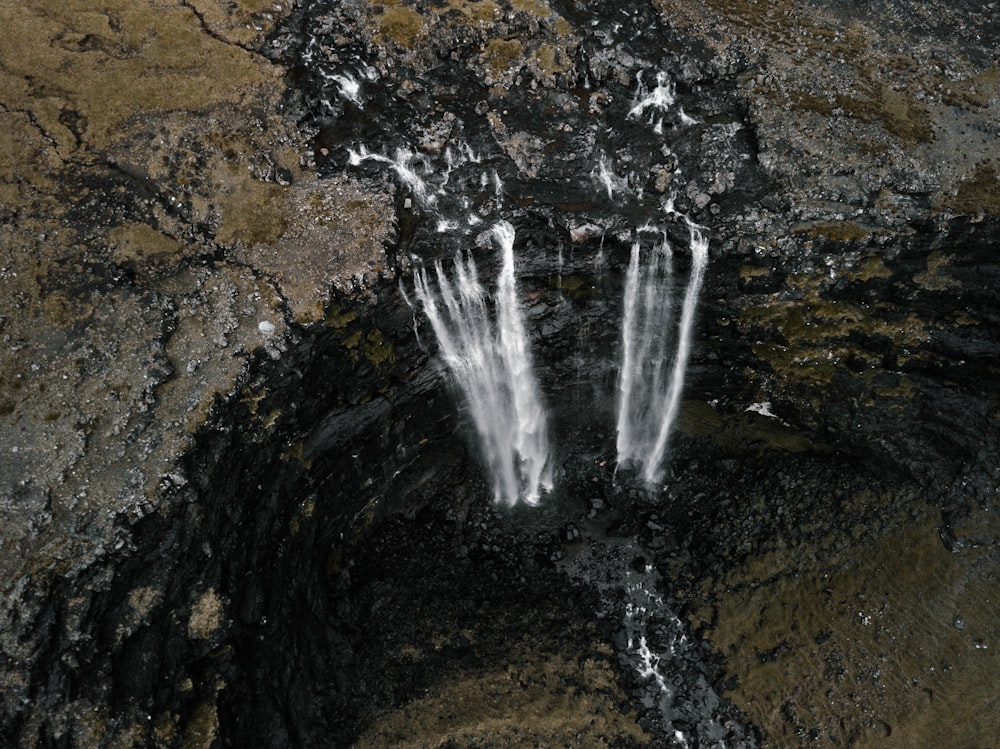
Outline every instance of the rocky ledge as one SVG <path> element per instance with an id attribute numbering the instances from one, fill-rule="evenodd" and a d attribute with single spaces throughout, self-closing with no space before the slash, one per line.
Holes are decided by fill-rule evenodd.
<path id="1" fill-rule="evenodd" d="M 672 746 L 681 734 L 691 746 L 973 746 L 995 740 L 1000 608 L 994 585 L 1000 562 L 998 401 L 1000 189 L 1000 30 L 993 4 L 904 0 L 852 3 L 657 0 L 629 6 L 616 25 L 596 3 L 474 0 L 313 3 L 117 2 L 55 10 L 41 0 L 1 10 L 0 162 L 0 500 L 6 520 L 0 534 L 0 737 L 10 746 Z M 503 154 L 539 361 L 566 443 L 556 468 L 563 488 L 539 511 L 496 508 L 429 337 L 404 298 L 411 263 L 439 252 L 435 230 L 386 171 L 351 166 L 345 147 L 406 132 L 429 159 L 466 135 Z M 581 189 L 609 140 L 603 122 L 655 70 L 668 70 L 692 125 L 670 130 L 668 145 L 625 164 L 622 185 L 665 199 L 711 230 L 711 259 L 667 482 L 652 493 L 623 481 L 608 447 L 617 327 L 614 304 L 624 263 L 623 210 Z M 647 624 L 664 639 L 677 631 L 668 708 L 624 653 L 631 589 L 609 578 L 639 574 L 670 616 Z M 347 100 L 323 101 L 330 74 L 355 57 L 369 64 L 385 96 L 368 120 Z"/>

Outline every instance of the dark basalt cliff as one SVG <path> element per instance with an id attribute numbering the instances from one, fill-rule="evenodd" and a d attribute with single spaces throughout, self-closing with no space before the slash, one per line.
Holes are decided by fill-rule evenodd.
<path id="1" fill-rule="evenodd" d="M 6 519 L 0 534 L 0 744 L 22 747 L 399 746 L 980 746 L 996 740 L 1000 634 L 1000 462 L 1000 79 L 995 8 L 967 2 L 783 2 L 658 0 L 613 8 L 582 0 L 477 0 L 269 3 L 198 0 L 152 4 L 119 0 L 96 10 L 32 2 L 0 11 L 0 219 L 0 502 Z M 473 432 L 412 295 L 414 265 L 476 246 L 475 232 L 436 230 L 459 194 L 470 213 L 515 224 L 518 279 L 553 435 L 556 488 L 537 508 L 495 506 Z M 662 486 L 644 488 L 615 466 L 614 417 L 623 278 L 632 236 L 666 198 L 709 233 L 709 258 L 681 409 Z M 433 210 L 382 161 L 352 161 L 349 150 L 414 148 L 430 179 L 460 143 L 487 160 L 505 193 L 479 188 L 458 170 Z M 625 116 L 659 71 L 675 82 L 678 107 L 659 124 Z M 642 636 L 661 646 L 657 682 L 635 662 L 636 611 L 645 605 Z M 345 72 L 364 84 L 364 100 L 345 95 Z M 662 229 L 683 247 L 687 229 L 677 220 Z M 483 277 L 495 269 L 480 241 Z"/>

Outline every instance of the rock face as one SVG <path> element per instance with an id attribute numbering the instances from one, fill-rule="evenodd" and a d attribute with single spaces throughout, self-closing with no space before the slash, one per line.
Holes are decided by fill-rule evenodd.
<path id="1" fill-rule="evenodd" d="M 480 746 L 556 744 L 634 746 L 975 746 L 995 740 L 1000 606 L 992 586 L 998 573 L 1000 193 L 1000 29 L 993 7 L 959 2 L 821 3 L 657 0 L 610 10 L 592 2 L 519 0 L 268 3 L 120 2 L 94 9 L 37 2 L 0 10 L 0 146 L 0 339 L 0 579 L 2 583 L 0 737 L 9 746 Z M 436 355 L 431 331 L 408 301 L 411 266 L 459 250 L 477 252 L 485 275 L 495 262 L 479 234 L 499 217 L 516 224 L 520 283 L 557 448 L 557 488 L 539 510 L 494 508 L 471 431 Z M 683 404 L 663 486 L 640 488 L 614 466 L 614 404 L 623 273 L 632 239 L 651 220 L 680 247 L 687 230 L 661 208 L 667 203 L 710 231 L 710 258 Z M 639 627 L 660 660 L 636 664 Z M 660 612 L 637 624 L 640 605 Z"/>
<path id="2" fill-rule="evenodd" d="M 0 394 L 2 539 L 4 691 L 2 716 L 4 743 L 22 746 L 51 743 L 58 735 L 84 747 L 137 731 L 108 708 L 103 688 L 84 697 L 63 673 L 83 673 L 79 654 L 101 647 L 113 650 L 162 615 L 165 591 L 156 587 L 135 588 L 113 603 L 117 623 L 100 636 L 87 628 L 96 600 L 132 548 L 135 522 L 170 505 L 163 498 L 190 481 L 180 462 L 216 402 L 238 401 L 252 355 L 278 356 L 288 345 L 288 325 L 321 319 L 331 285 L 350 290 L 355 279 L 384 263 L 384 244 L 394 231 L 386 197 L 366 192 L 348 179 L 319 182 L 299 165 L 304 148 L 294 124 L 281 114 L 284 72 L 257 52 L 276 16 L 272 3 L 117 3 L 93 8 L 32 3 L 0 10 L 5 31 L 2 55 L 0 213 L 2 217 Z M 309 234 L 337 243 L 333 251 Z M 192 625 L 191 632 L 208 633 L 207 625 Z"/>

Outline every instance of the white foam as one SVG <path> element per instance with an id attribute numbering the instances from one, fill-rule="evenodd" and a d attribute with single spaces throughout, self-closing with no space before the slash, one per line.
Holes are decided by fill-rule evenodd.
<path id="1" fill-rule="evenodd" d="M 777 419 L 778 418 L 771 410 L 771 402 L 765 401 L 766 402 L 753 403 L 744 410 L 748 412 L 753 412 L 769 418 Z"/>
<path id="2" fill-rule="evenodd" d="M 688 115 L 684 112 L 683 108 L 678 107 L 678 112 L 680 121 L 682 125 L 689 126 L 699 124 L 700 121 L 695 118 Z"/>
<path id="3" fill-rule="evenodd" d="M 348 100 L 352 101 L 360 106 L 362 102 L 360 94 L 360 83 L 352 76 L 344 74 L 338 74 L 331 77 L 338 85 L 340 89 L 340 95 Z"/>
<path id="4" fill-rule="evenodd" d="M 675 84 L 667 73 L 661 71 L 656 74 L 656 84 L 652 90 L 647 90 L 642 78 L 642 70 L 637 75 L 637 87 L 633 106 L 628 114 L 629 118 L 636 119 L 640 117 L 650 109 L 666 114 L 674 104 L 676 99 Z"/>
<path id="5" fill-rule="evenodd" d="M 386 164 L 392 167 L 400 181 L 409 188 L 418 202 L 426 206 L 431 206 L 437 201 L 437 196 L 429 192 L 428 183 L 416 170 L 421 167 L 424 171 L 430 171 L 430 166 L 424 157 L 409 149 L 397 147 L 395 157 L 391 158 L 381 154 L 369 152 L 365 146 L 361 145 L 357 150 L 348 148 L 349 164 L 356 167 L 365 161 L 373 161 Z"/>

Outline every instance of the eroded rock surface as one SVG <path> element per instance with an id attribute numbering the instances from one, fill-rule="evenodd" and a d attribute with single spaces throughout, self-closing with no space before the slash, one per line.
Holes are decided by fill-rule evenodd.
<path id="1" fill-rule="evenodd" d="M 280 355 L 289 323 L 320 319 L 331 286 L 346 288 L 384 264 L 383 245 L 394 229 L 385 197 L 364 191 L 348 179 L 319 183 L 301 166 L 302 136 L 281 112 L 285 73 L 257 52 L 282 9 L 270 3 L 120 3 L 100 7 L 31 3 L 1 8 L 4 32 L 0 105 L 4 158 L 0 177 L 2 333 L 0 502 L 4 513 L 0 574 L 4 582 L 4 737 L 15 745 L 33 745 L 34 736 L 73 735 L 78 745 L 98 745 L 105 730 L 116 732 L 105 706 L 56 705 L 40 696 L 33 675 L 54 637 L 74 638 L 92 595 L 107 583 L 79 576 L 97 560 L 133 547 L 129 526 L 161 506 L 164 492 L 189 481 L 178 463 L 215 403 L 235 398 L 253 351 Z M 58 624 L 45 612 L 60 585 L 73 591 L 70 620 Z M 136 621 L 147 621 L 151 602 L 162 602 L 162 590 L 134 594 Z M 89 729 L 69 727 L 87 712 Z"/>

